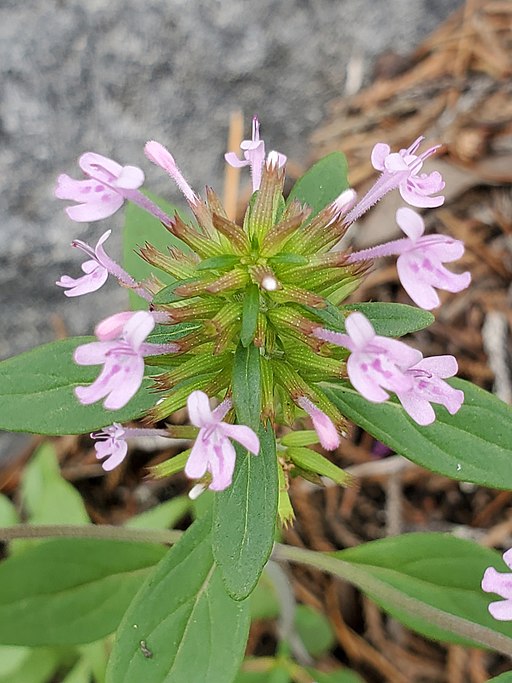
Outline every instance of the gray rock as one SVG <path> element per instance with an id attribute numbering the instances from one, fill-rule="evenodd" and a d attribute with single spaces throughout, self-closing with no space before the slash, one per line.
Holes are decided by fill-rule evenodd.
<path id="1" fill-rule="evenodd" d="M 123 162 L 141 165 L 148 174 L 148 186 L 174 200 L 180 199 L 166 177 L 144 159 L 142 149 L 145 141 L 151 137 L 168 144 L 193 186 L 220 185 L 229 112 L 240 107 L 248 116 L 258 111 L 268 143 L 300 161 L 307 156 L 307 136 L 323 118 L 325 104 L 343 91 L 346 66 L 352 54 L 362 55 L 367 77 L 374 57 L 387 48 L 406 54 L 462 0 L 390 0 L 378 3 L 373 0 L 268 0 L 252 1 L 132 0 L 39 0 L 38 4 L 4 0 L 0 8 L 0 56 L 1 84 L 0 113 L 0 159 L 4 245 L 0 259 L 0 303 L 5 323 L 0 331 L 0 358 L 55 337 L 52 315 L 62 317 L 70 333 L 89 333 L 97 319 L 124 306 L 124 294 L 111 282 L 101 292 L 78 300 L 68 300 L 54 284 L 60 273 L 78 274 L 80 259 L 68 246 L 74 236 L 94 241 L 107 226 L 120 225 L 120 216 L 91 226 L 72 224 L 52 195 L 55 178 L 61 170 L 80 178 L 75 162 L 80 153 L 90 148 Z"/>

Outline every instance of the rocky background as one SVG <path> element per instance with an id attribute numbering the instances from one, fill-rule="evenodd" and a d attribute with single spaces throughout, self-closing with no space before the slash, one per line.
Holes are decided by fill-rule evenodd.
<path id="1" fill-rule="evenodd" d="M 92 150 L 145 169 L 150 188 L 175 200 L 180 199 L 165 175 L 143 158 L 143 144 L 152 137 L 169 146 L 193 186 L 200 188 L 207 183 L 221 187 L 229 113 L 242 108 L 248 121 L 253 113 L 259 113 L 267 142 L 298 162 L 308 159 L 308 136 L 323 119 L 326 103 L 347 88 L 347 64 L 361 64 L 364 80 L 370 79 L 375 57 L 389 49 L 405 55 L 458 5 L 462 0 L 205 0 L 41 0 L 26 2 L 3 0 L 0 4 L 0 169 L 2 228 L 2 248 L 0 256 L 0 302 L 3 324 L 0 330 L 0 359 L 56 337 L 55 316 L 63 320 L 69 334 L 90 333 L 97 319 L 123 307 L 125 294 L 111 281 L 98 294 L 69 300 L 54 283 L 62 273 L 78 276 L 81 256 L 68 246 L 75 236 L 93 243 L 106 228 L 120 224 L 121 216 L 91 225 L 73 224 L 63 212 L 64 203 L 53 199 L 52 190 L 59 171 L 80 178 L 76 160 L 83 151 Z M 120 248 L 110 240 L 112 256 Z"/>

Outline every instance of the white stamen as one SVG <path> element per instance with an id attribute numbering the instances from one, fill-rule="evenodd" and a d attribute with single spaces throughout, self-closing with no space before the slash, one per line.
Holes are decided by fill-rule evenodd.
<path id="1" fill-rule="evenodd" d="M 267 291 L 273 291 L 277 290 L 278 286 L 278 282 L 277 281 L 274 277 L 270 276 L 265 276 L 262 281 L 261 284 L 262 288 L 266 290 Z"/>
<path id="2" fill-rule="evenodd" d="M 189 490 L 188 497 L 192 500 L 196 500 L 206 489 L 205 485 L 199 484 L 194 485 L 190 491 Z"/>

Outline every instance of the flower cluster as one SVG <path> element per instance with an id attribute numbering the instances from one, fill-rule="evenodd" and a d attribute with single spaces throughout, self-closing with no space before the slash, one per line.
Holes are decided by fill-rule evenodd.
<path id="1" fill-rule="evenodd" d="M 141 169 L 122 165 L 97 154 L 85 153 L 78 162 L 87 179 L 77 180 L 61 174 L 55 195 L 76 203 L 66 210 L 74 221 L 96 221 L 112 215 L 128 199 L 158 218 L 173 238 L 167 254 L 146 243 L 139 254 L 147 263 L 171 276 L 175 284 L 165 287 L 155 278 L 140 283 L 107 255 L 103 246 L 111 231 L 105 232 L 94 248 L 76 239 L 72 244 L 88 256 L 79 279 L 64 276 L 57 282 L 71 298 L 98 290 L 111 274 L 121 285 L 138 293 L 149 303 L 149 311 L 121 312 L 100 323 L 95 330 L 97 341 L 77 347 L 74 360 L 79 364 L 104 366 L 94 384 L 76 389 L 77 398 L 86 405 L 103 399 L 105 408 L 119 410 L 137 393 L 146 371 L 161 395 L 146 418 L 156 424 L 187 404 L 196 440 L 183 466 L 186 475 L 217 491 L 230 486 L 236 459 L 232 439 L 255 456 L 259 451 L 258 436 L 250 427 L 234 423 L 233 370 L 236 348 L 253 346 L 258 350 L 262 422 L 292 426 L 298 416 L 309 417 L 324 449 L 336 450 L 345 429 L 345 418 L 322 390 L 322 383 L 347 379 L 369 402 L 383 402 L 393 391 L 408 414 L 420 425 L 428 425 L 436 418 L 431 403 L 441 404 L 453 415 L 461 406 L 464 396 L 443 380 L 456 374 L 457 364 L 452 356 L 427 358 L 402 342 L 376 335 L 371 323 L 360 311 L 345 315 L 338 306 L 359 286 L 373 259 L 396 254 L 400 281 L 415 303 L 428 310 L 440 304 L 436 289 L 458 292 L 469 284 L 469 273 L 453 274 L 442 265 L 462 256 L 463 243 L 440 235 L 423 235 L 425 227 L 421 216 L 406 206 L 397 211 L 397 222 L 407 237 L 354 254 L 332 250 L 350 226 L 386 193 L 397 189 L 406 202 L 420 209 L 442 205 L 444 183 L 439 173 L 421 174 L 423 162 L 437 150 L 436 146 L 418 154 L 422 138 L 395 154 L 383 142 L 374 146 L 371 163 L 382 173 L 375 184 L 359 202 L 353 189 L 347 189 L 314 216 L 309 206 L 283 199 L 286 157 L 277 151 L 266 153 L 257 118 L 253 118 L 252 137 L 241 144 L 243 159 L 229 151 L 225 160 L 235 167 L 250 167 L 253 195 L 240 226 L 227 216 L 217 195 L 208 187 L 205 200 L 192 189 L 167 148 L 152 140 L 145 145 L 146 158 L 164 170 L 179 187 L 195 219 L 187 224 L 179 215 L 168 216 L 139 190 L 145 178 Z M 138 434 L 116 423 L 95 435 L 97 453 L 107 470 L 117 465 L 127 455 L 126 439 Z M 315 467 L 320 475 L 324 468 L 300 446 L 296 447 L 302 470 Z M 280 477 L 286 479 L 292 464 L 280 458 Z M 216 398 L 222 402 L 212 410 L 208 400 Z M 188 251 L 176 247 L 184 242 Z"/>

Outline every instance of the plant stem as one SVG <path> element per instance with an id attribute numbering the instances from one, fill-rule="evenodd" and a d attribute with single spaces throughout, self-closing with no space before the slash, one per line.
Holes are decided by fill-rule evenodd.
<path id="1" fill-rule="evenodd" d="M 182 535 L 183 531 L 171 530 L 150 530 L 130 528 L 111 525 L 41 525 L 20 524 L 10 527 L 0 527 L 0 542 L 6 542 L 18 539 L 41 539 L 54 537 L 65 538 L 90 538 L 104 540 L 109 540 L 171 544 L 176 543 Z"/>
<path id="2" fill-rule="evenodd" d="M 350 582 L 379 603 L 396 609 L 397 614 L 402 614 L 424 620 L 435 626 L 486 648 L 490 648 L 507 656 L 512 656 L 512 639 L 487 627 L 475 623 L 465 618 L 454 615 L 407 595 L 398 589 L 371 575 L 364 566 L 347 562 L 336 556 L 291 546 L 276 544 L 271 559 L 304 564 L 328 573 Z"/>

